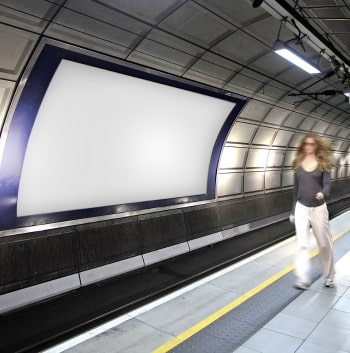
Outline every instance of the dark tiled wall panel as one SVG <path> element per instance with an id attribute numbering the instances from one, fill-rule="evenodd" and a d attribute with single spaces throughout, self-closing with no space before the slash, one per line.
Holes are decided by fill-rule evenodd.
<path id="1" fill-rule="evenodd" d="M 76 227 L 79 235 L 81 270 L 83 270 L 121 260 L 141 254 L 141 241 L 137 221 L 137 217 L 131 217 L 107 222 L 99 222 L 86 226 L 87 225 Z"/>
<path id="2" fill-rule="evenodd" d="M 186 230 L 187 240 L 195 239 L 206 235 L 218 232 L 221 230 L 221 226 L 216 205 L 212 206 L 205 205 L 200 207 L 192 207 L 184 209 L 184 214 L 185 224 Z"/>
<path id="3" fill-rule="evenodd" d="M 336 214 L 340 211 L 350 208 L 350 197 L 348 197 L 338 201 L 335 203 L 330 202 L 327 206 L 329 213 L 331 217 Z"/>
<path id="4" fill-rule="evenodd" d="M 76 238 L 74 232 L 69 232 L 54 235 L 46 234 L 39 236 L 36 234 L 31 234 L 32 237 L 0 244 L 0 292 L 1 294 L 18 289 L 72 274 L 77 272 L 77 257 Z"/>
<path id="5" fill-rule="evenodd" d="M 246 212 L 245 221 L 244 223 L 252 222 L 264 218 L 268 217 L 269 213 L 268 211 L 265 197 L 260 197 L 258 198 L 251 198 L 245 201 L 243 206 Z"/>
<path id="6" fill-rule="evenodd" d="M 269 215 L 271 216 L 282 213 L 287 212 L 292 210 L 293 204 L 293 192 L 291 191 L 284 191 L 284 192 L 276 194 L 277 193 L 271 194 L 267 194 L 266 197 L 267 206 L 269 211 Z"/>
<path id="7" fill-rule="evenodd" d="M 222 227 L 224 230 L 229 228 L 238 226 L 242 224 L 246 223 L 247 211 L 245 208 L 244 201 L 240 200 L 235 200 L 231 201 L 224 201 L 218 203 L 218 209 Z"/>
<path id="8" fill-rule="evenodd" d="M 106 264 L 156 250 L 220 231 L 290 211 L 293 203 L 293 194 L 290 190 L 268 194 L 254 198 L 229 200 L 209 204 L 169 211 L 158 212 L 77 226 L 7 237 L 0 238 L 0 294 L 19 289 Z M 239 236 L 257 247 L 266 245 L 266 241 L 273 242 L 287 234 L 293 234 L 295 227 L 285 220 Z M 345 195 L 350 193 L 350 181 L 347 179 L 334 182 L 331 195 L 328 201 L 328 207 L 331 215 L 350 207 L 350 197 Z M 331 201 L 337 199 L 336 203 Z"/>
<path id="9" fill-rule="evenodd" d="M 331 193 L 330 198 L 334 197 L 338 197 L 348 193 L 350 193 L 350 181 L 349 179 L 345 179 L 343 180 L 339 180 L 335 182 L 332 183 L 331 188 Z"/>
<path id="10" fill-rule="evenodd" d="M 169 211 L 153 214 L 144 215 L 139 217 L 139 226 L 142 242 L 142 251 L 143 253 L 152 251 L 186 241 L 186 237 L 184 219 L 182 210 L 178 210 L 174 211 Z"/>

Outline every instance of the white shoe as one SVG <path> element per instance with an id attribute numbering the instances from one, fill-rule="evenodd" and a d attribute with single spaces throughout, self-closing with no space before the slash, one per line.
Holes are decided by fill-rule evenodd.
<path id="1" fill-rule="evenodd" d="M 294 288 L 301 290 L 305 290 L 308 289 L 310 285 L 307 283 L 301 282 L 297 282 L 294 284 Z"/>
<path id="2" fill-rule="evenodd" d="M 334 284 L 333 280 L 329 279 L 326 279 L 324 282 L 324 287 L 331 288 L 335 287 L 334 286 Z"/>

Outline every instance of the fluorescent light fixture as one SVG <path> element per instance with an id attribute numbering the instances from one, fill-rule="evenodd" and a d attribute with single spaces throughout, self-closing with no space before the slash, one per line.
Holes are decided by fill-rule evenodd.
<path id="1" fill-rule="evenodd" d="M 276 42 L 273 49 L 276 53 L 292 63 L 297 66 L 304 70 L 310 74 L 320 73 L 320 70 L 314 65 L 310 63 L 298 53 L 286 45 L 285 43 L 281 42 Z"/>
<path id="2" fill-rule="evenodd" d="M 344 92 L 344 95 L 350 98 L 350 91 L 346 92 Z"/>

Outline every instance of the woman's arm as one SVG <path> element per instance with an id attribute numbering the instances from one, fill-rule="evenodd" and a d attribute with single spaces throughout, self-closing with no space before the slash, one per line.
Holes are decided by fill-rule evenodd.
<path id="1" fill-rule="evenodd" d="M 323 179 L 322 181 L 323 187 L 321 191 L 322 195 L 323 194 L 325 198 L 326 197 L 330 195 L 331 185 L 331 177 L 330 172 L 323 172 Z"/>

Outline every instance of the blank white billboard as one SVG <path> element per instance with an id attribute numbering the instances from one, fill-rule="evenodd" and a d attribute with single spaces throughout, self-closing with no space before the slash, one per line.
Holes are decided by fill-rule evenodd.
<path id="1" fill-rule="evenodd" d="M 209 165 L 215 141 L 226 119 L 236 103 L 150 81 L 66 60 L 62 60 L 49 85 L 35 120 L 26 151 L 20 180 L 17 207 L 17 216 L 23 216 L 157 200 L 206 194 Z"/>

